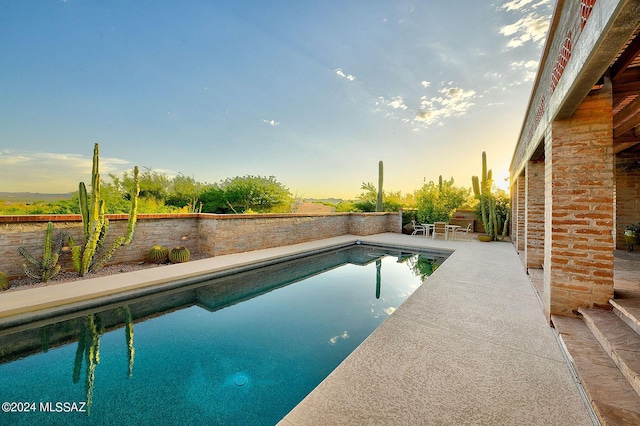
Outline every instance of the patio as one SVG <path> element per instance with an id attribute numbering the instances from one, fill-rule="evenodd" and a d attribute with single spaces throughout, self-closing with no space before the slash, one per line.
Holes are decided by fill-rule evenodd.
<path id="1" fill-rule="evenodd" d="M 512 245 L 508 243 L 482 243 L 476 240 L 456 241 L 433 240 L 418 236 L 411 237 L 395 234 L 380 234 L 360 239 L 367 242 L 452 249 L 456 252 L 376 331 L 282 421 L 281 425 L 336 424 L 468 424 L 589 425 L 594 423 L 553 331 L 547 324 L 535 292 Z"/>
<path id="2" fill-rule="evenodd" d="M 369 243 L 410 247 L 433 247 L 455 251 L 445 263 L 386 321 L 282 421 L 280 425 L 337 424 L 467 424 L 592 425 L 592 417 L 554 333 L 548 325 L 533 287 L 512 244 L 506 243 L 481 243 L 474 239 L 450 241 L 391 233 L 367 236 L 343 236 L 293 245 L 222 256 L 151 270 L 121 274 L 117 279 L 88 281 L 56 285 L 56 291 L 30 291 L 9 293 L 0 298 L 0 322 L 4 322 L 8 313 L 25 313 L 36 307 L 47 310 L 59 309 L 67 303 L 85 304 L 95 297 L 117 297 L 117 292 L 133 290 L 174 280 L 186 280 L 204 272 L 264 262 L 335 245 L 350 244 L 357 240 Z"/>

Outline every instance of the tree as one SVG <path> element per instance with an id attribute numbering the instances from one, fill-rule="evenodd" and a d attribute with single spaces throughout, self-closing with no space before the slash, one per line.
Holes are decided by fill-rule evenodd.
<path id="1" fill-rule="evenodd" d="M 237 177 L 225 180 L 221 185 L 225 192 L 225 197 L 227 202 L 234 212 L 246 212 L 250 210 L 258 212 L 265 212 L 279 205 L 286 204 L 291 197 L 291 193 L 285 186 L 278 182 L 274 176 L 266 177 L 247 175 L 243 177 Z"/>
<path id="2" fill-rule="evenodd" d="M 364 191 L 356 197 L 356 202 L 353 204 L 358 211 L 367 212 L 374 212 L 376 207 L 377 194 L 377 190 L 372 182 L 363 182 L 360 188 Z"/>
<path id="3" fill-rule="evenodd" d="M 415 196 L 416 202 L 418 221 L 422 223 L 432 223 L 438 221 L 449 222 L 456 209 L 471 203 L 471 190 L 454 186 L 454 179 L 452 178 L 448 181 L 443 181 L 441 175 L 438 184 L 431 181 L 424 184 L 422 188 L 417 191 Z"/>
<path id="4" fill-rule="evenodd" d="M 227 204 L 225 196 L 225 191 L 217 185 L 213 185 L 201 193 L 199 199 L 203 203 L 201 211 L 207 213 L 214 213 L 219 214 L 232 213 L 232 211 Z"/>
<path id="5" fill-rule="evenodd" d="M 287 208 L 292 196 L 288 189 L 282 184 L 278 182 L 274 176 L 267 177 L 247 175 L 242 177 L 229 178 L 205 190 L 200 196 L 202 203 L 202 212 L 213 213 L 226 213 L 267 212 Z"/>
<path id="6" fill-rule="evenodd" d="M 356 201 L 352 204 L 356 211 L 365 212 L 375 212 L 377 207 L 378 197 L 378 190 L 374 184 L 370 182 L 363 182 L 361 186 L 363 192 L 356 197 Z M 390 212 L 397 211 L 404 206 L 400 192 L 395 193 L 391 192 L 391 193 L 384 192 L 383 197 L 382 211 Z"/>
<path id="7" fill-rule="evenodd" d="M 110 214 L 122 214 L 127 213 L 130 209 L 131 204 L 129 192 L 124 187 L 122 181 L 110 173 L 111 181 L 109 182 L 102 180 L 101 183 L 101 197 L 105 202 L 105 213 Z"/>
<path id="8" fill-rule="evenodd" d="M 169 189 L 171 184 L 169 178 L 166 174 L 155 171 L 146 166 L 139 176 L 140 186 L 140 198 L 154 198 L 164 203 L 169 195 Z M 132 172 L 125 172 L 123 176 L 123 186 L 127 188 L 131 187 L 133 178 Z"/>
<path id="9" fill-rule="evenodd" d="M 196 181 L 193 177 L 186 176 L 180 173 L 171 180 L 169 191 L 169 195 L 166 201 L 166 204 L 181 208 L 189 205 L 194 206 L 200 202 L 200 196 L 210 185 Z"/>

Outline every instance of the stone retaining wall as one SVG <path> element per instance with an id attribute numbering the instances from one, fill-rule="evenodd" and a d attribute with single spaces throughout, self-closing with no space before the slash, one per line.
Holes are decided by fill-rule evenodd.
<path id="1" fill-rule="evenodd" d="M 150 247 L 156 244 L 172 247 L 180 245 L 186 246 L 192 252 L 212 256 L 242 252 L 288 245 L 348 234 L 361 236 L 387 232 L 401 233 L 401 213 L 329 213 L 325 214 L 269 214 L 247 215 L 185 214 L 139 214 L 134 239 L 131 244 L 116 251 L 109 264 L 144 261 Z M 81 215 L 0 216 L 0 270 L 13 279 L 23 275 L 22 266 L 24 259 L 18 252 L 18 247 L 25 247 L 35 258 L 41 258 L 45 229 L 50 220 L 54 225 L 54 237 L 63 230 L 69 233 L 77 244 L 84 244 Z M 128 215 L 107 215 L 111 224 L 105 246 L 110 245 L 116 237 L 125 235 Z M 59 262 L 65 270 L 72 270 L 70 254 L 62 253 Z"/>

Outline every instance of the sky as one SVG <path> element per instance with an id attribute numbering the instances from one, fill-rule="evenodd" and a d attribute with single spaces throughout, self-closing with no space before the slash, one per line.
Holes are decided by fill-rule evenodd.
<path id="1" fill-rule="evenodd" d="M 481 154 L 485 150 L 497 184 L 507 187 L 508 168 L 519 136 L 555 2 L 551 0 L 478 1 L 474 0 L 234 0 L 173 1 L 5 0 L 0 3 L 0 192 L 75 192 L 80 181 L 89 183 L 94 142 L 100 145 L 100 175 L 121 174 L 135 165 L 172 176 L 180 173 L 207 184 L 244 175 L 274 176 L 295 195 L 304 198 L 356 198 L 363 182 L 378 182 L 378 161 L 384 161 L 384 190 L 411 193 L 427 182 L 453 178 L 456 186 L 471 187 L 471 176 L 481 174 Z"/>

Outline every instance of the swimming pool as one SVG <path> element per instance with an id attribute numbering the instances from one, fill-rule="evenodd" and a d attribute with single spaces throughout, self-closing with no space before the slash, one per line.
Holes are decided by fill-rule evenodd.
<path id="1" fill-rule="evenodd" d="M 3 405 L 0 422 L 15 424 L 111 424 L 125 422 L 133 424 L 275 424 L 316 386 L 387 317 L 445 260 L 446 253 L 414 253 L 396 249 L 361 245 L 303 258 L 131 300 L 119 305 L 67 317 L 63 320 L 52 318 L 34 328 L 22 326 L 0 331 L 0 393 Z"/>

